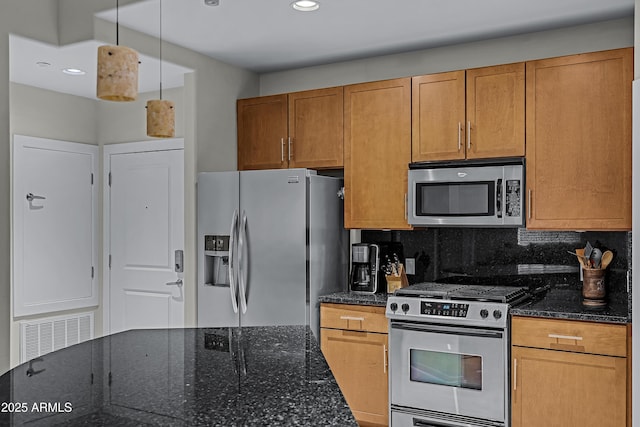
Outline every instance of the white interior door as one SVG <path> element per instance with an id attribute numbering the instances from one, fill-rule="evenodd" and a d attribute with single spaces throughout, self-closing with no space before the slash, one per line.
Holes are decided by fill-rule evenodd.
<path id="1" fill-rule="evenodd" d="M 115 154 L 110 155 L 109 237 L 110 246 L 109 305 L 110 334 L 130 329 L 155 328 L 178 328 L 184 326 L 184 290 L 182 284 L 183 273 L 176 271 L 175 252 L 184 248 L 184 165 L 182 148 L 173 150 Z"/>

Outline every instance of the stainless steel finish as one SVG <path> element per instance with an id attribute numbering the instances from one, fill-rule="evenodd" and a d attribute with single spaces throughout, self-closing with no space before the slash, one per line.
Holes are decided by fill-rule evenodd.
<path id="1" fill-rule="evenodd" d="M 184 286 L 183 285 L 183 282 L 181 278 L 178 278 L 176 281 L 172 282 L 168 282 L 165 284 L 170 286 L 174 285 L 180 287 Z"/>
<path id="2" fill-rule="evenodd" d="M 409 194 L 405 193 L 404 201 L 404 205 L 405 221 L 408 217 L 408 195 Z"/>
<path id="3" fill-rule="evenodd" d="M 289 162 L 291 160 L 292 152 L 292 138 L 290 137 L 288 137 L 288 158 Z"/>
<path id="4" fill-rule="evenodd" d="M 523 211 L 524 199 L 521 193 L 518 197 L 510 197 L 507 186 L 509 181 L 519 181 L 520 192 L 524 191 L 524 168 L 522 164 L 488 165 L 489 166 L 466 164 L 453 167 L 436 167 L 430 168 L 427 163 L 423 169 L 410 169 L 408 173 L 408 200 L 407 219 L 409 224 L 421 226 L 466 226 L 489 227 L 518 227 L 524 225 Z M 502 199 L 500 209 L 495 209 L 494 215 L 480 215 L 466 214 L 451 215 L 445 214 L 419 215 L 421 208 L 418 204 L 418 192 L 421 184 L 436 184 L 451 185 L 493 182 L 493 192 L 501 179 L 500 194 Z M 494 200 L 487 200 L 496 207 L 497 191 Z M 467 199 L 461 197 L 455 203 L 464 203 Z M 511 211 L 506 210 L 508 202 L 512 207 Z"/>
<path id="5" fill-rule="evenodd" d="M 471 124 L 469 120 L 467 125 L 468 131 L 467 149 L 470 150 L 471 148 Z"/>
<path id="6" fill-rule="evenodd" d="M 392 408 L 390 421 L 392 426 L 409 427 L 497 427 L 504 427 L 504 423 L 450 414 L 444 414 L 433 411 L 415 410 L 403 408 L 396 410 Z"/>
<path id="7" fill-rule="evenodd" d="M 513 390 L 516 391 L 517 389 L 517 359 L 514 358 L 513 378 Z"/>
<path id="8" fill-rule="evenodd" d="M 43 200 L 47 199 L 43 196 L 34 195 L 33 193 L 27 193 L 26 198 L 29 202 L 31 202 L 36 199 Z"/>
<path id="9" fill-rule="evenodd" d="M 184 272 L 184 251 L 179 249 L 174 251 L 174 263 L 175 267 L 174 268 L 175 272 L 181 273 Z"/>
<path id="10" fill-rule="evenodd" d="M 388 361 L 387 356 L 388 352 L 386 344 L 384 344 L 383 347 L 383 372 L 386 373 L 387 373 Z"/>
<path id="11" fill-rule="evenodd" d="M 583 337 L 577 336 L 560 335 L 556 334 L 548 334 L 548 337 L 554 339 L 561 339 L 570 340 L 579 341 L 583 340 Z"/>
<path id="12" fill-rule="evenodd" d="M 530 188 L 528 191 L 528 219 L 531 219 L 532 215 L 532 191 Z"/>
<path id="13" fill-rule="evenodd" d="M 204 272 L 202 259 L 207 256 L 198 250 L 198 327 L 308 324 L 319 338 L 319 296 L 346 289 L 348 260 L 348 236 L 342 221 L 343 203 L 336 195 L 343 184 L 340 179 L 316 175 L 315 171 L 303 169 L 200 173 L 198 177 L 198 241 L 205 234 L 235 236 L 230 244 L 229 290 L 226 286 L 210 286 L 203 283 Z M 237 218 L 236 225 L 229 230 L 229 221 L 235 214 Z M 233 299 L 237 301 L 238 314 L 233 313 Z M 233 298 L 229 305 L 229 292 Z M 224 296 L 218 294 L 224 290 Z"/>
<path id="14" fill-rule="evenodd" d="M 341 321 L 342 320 L 353 321 L 361 321 L 361 322 L 365 320 L 364 317 L 345 316 L 344 316 L 340 316 Z"/>
<path id="15" fill-rule="evenodd" d="M 458 151 L 462 150 L 461 149 L 461 122 L 458 122 Z"/>
<path id="16" fill-rule="evenodd" d="M 236 208 L 233 213 L 230 232 L 229 253 L 229 283 L 231 302 L 234 313 L 238 313 L 238 307 L 236 283 L 237 272 L 234 267 L 236 264 L 237 243 L 235 239 L 237 233 L 238 217 L 238 211 Z"/>
<path id="17" fill-rule="evenodd" d="M 369 262 L 370 252 L 370 246 L 365 244 L 359 245 L 352 245 L 352 262 L 357 263 L 364 263 Z"/>
<path id="18" fill-rule="evenodd" d="M 284 162 L 284 138 L 281 138 L 281 162 Z"/>

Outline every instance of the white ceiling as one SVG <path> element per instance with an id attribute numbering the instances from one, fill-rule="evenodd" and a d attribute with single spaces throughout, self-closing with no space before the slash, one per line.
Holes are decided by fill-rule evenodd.
<path id="1" fill-rule="evenodd" d="M 314 12 L 299 12 L 290 7 L 291 0 L 220 0 L 220 6 L 206 6 L 203 0 L 162 0 L 162 39 L 234 65 L 261 73 L 459 43 L 618 18 L 633 15 L 635 0 L 320 0 L 320 8 Z M 13 35 L 10 40 L 11 81 L 91 98 L 95 97 L 97 46 L 103 43 L 91 41 L 60 47 L 48 45 Z M 119 25 L 157 37 L 160 31 L 160 0 L 142 0 L 118 9 Z M 139 92 L 158 90 L 160 66 L 157 59 L 141 56 Z M 163 60 L 163 88 L 182 86 L 184 73 L 191 70 Z M 59 71 L 65 67 L 75 67 L 87 70 L 86 76 L 68 76 Z M 99 18 L 115 23 L 116 11 L 112 9 L 97 14 Z M 43 68 L 35 64 L 39 61 L 49 62 L 52 66 Z"/>

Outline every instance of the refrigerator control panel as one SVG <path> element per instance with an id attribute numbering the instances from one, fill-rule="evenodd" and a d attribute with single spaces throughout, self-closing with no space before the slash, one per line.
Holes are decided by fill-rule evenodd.
<path id="1" fill-rule="evenodd" d="M 205 251 L 229 251 L 229 235 L 205 235 L 205 242 L 204 240 L 205 247 Z"/>

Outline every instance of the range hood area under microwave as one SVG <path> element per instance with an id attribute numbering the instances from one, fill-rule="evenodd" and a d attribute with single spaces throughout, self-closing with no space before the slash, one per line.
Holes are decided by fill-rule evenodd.
<path id="1" fill-rule="evenodd" d="M 408 196 L 409 204 L 408 221 L 412 226 L 439 226 L 454 227 L 458 226 L 481 227 L 524 227 L 525 162 L 523 157 L 479 160 L 413 163 L 409 165 L 408 180 Z"/>

